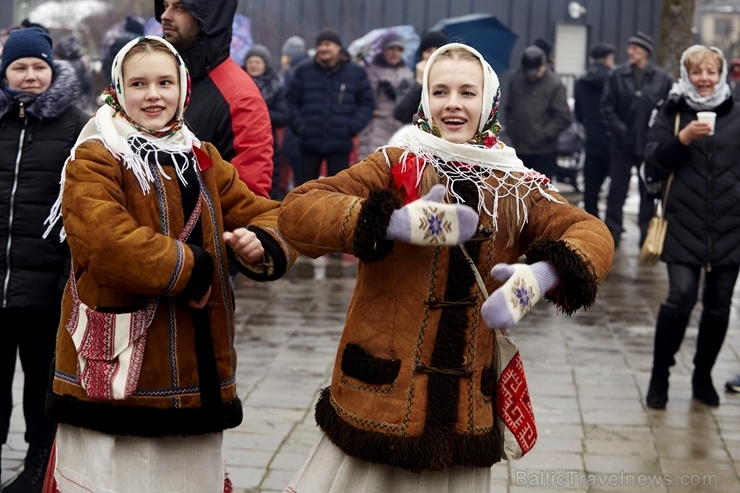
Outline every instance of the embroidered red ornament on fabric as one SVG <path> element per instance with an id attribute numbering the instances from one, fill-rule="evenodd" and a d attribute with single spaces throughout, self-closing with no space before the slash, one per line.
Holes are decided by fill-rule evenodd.
<path id="1" fill-rule="evenodd" d="M 522 455 L 526 454 L 534 445 L 537 439 L 537 433 L 532 405 L 530 399 L 522 360 L 519 352 L 516 353 L 503 370 L 497 386 L 496 413 L 515 437 L 522 451 Z"/>

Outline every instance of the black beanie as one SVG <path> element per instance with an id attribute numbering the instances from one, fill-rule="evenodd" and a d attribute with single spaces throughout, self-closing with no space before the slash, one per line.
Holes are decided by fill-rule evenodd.
<path id="1" fill-rule="evenodd" d="M 633 44 L 638 46 L 646 50 L 650 55 L 653 50 L 653 44 L 654 42 L 652 37 L 640 31 L 636 33 L 628 39 L 628 44 Z"/>
<path id="2" fill-rule="evenodd" d="M 336 31 L 329 29 L 321 31 L 317 37 L 316 41 L 316 45 L 324 41 L 329 41 L 334 43 L 342 47 L 342 43 L 339 35 Z"/>
<path id="3" fill-rule="evenodd" d="M 447 36 L 441 31 L 427 31 L 421 38 L 418 53 L 422 53 L 428 49 L 433 47 L 438 48 L 447 44 L 448 40 Z"/>
<path id="4" fill-rule="evenodd" d="M 2 56 L 2 60 L 0 64 L 0 74 L 5 74 L 7 67 L 13 62 L 21 58 L 30 57 L 41 59 L 54 69 L 54 65 L 52 45 L 52 40 L 49 34 L 41 28 L 35 27 L 28 27 L 11 31 L 3 46 Z"/>

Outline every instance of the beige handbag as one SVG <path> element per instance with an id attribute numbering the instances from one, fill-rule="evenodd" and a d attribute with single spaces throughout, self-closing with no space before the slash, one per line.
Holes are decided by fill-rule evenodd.
<path id="1" fill-rule="evenodd" d="M 640 256 L 640 262 L 652 265 L 657 263 L 662 255 L 668 224 L 667 220 L 664 216 L 666 206 L 671 185 L 675 174 L 671 173 L 668 178 L 662 200 L 658 199 L 656 203 L 654 216 L 650 220 L 645 238 L 641 247 Z M 677 112 L 674 127 L 674 135 L 678 134 L 680 119 L 680 113 Z"/>

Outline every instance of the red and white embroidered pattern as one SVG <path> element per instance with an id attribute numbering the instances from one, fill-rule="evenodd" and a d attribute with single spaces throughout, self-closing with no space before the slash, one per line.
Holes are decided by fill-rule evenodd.
<path id="1" fill-rule="evenodd" d="M 71 266 L 69 285 L 72 302 L 72 308 L 70 317 L 65 326 L 71 336 L 77 352 L 77 376 L 80 384 L 90 398 L 101 400 L 125 399 L 133 395 L 137 387 L 144 355 L 147 329 L 151 324 L 157 309 L 159 299 L 155 297 L 150 298 L 145 308 L 128 313 L 119 313 L 99 312 L 82 303 L 78 294 L 73 266 Z M 200 196 L 189 219 L 178 237 L 179 241 L 186 241 L 197 222 L 202 210 Z"/>
<path id="2" fill-rule="evenodd" d="M 530 399 L 522 360 L 518 350 L 503 370 L 497 384 L 496 412 L 505 425 L 505 433 L 511 432 L 519 445 L 521 449 L 520 457 L 527 453 L 534 445 L 537 439 L 537 433 L 532 405 Z"/>
<path id="3" fill-rule="evenodd" d="M 73 295 L 73 304 L 79 316 L 71 318 L 77 325 L 67 324 L 78 352 L 78 370 L 79 380 L 89 397 L 101 400 L 124 399 L 132 395 L 136 388 L 142 364 L 146 338 L 146 330 L 151 323 L 157 306 L 156 299 L 150 300 L 146 308 L 130 313 L 119 314 L 99 312 L 89 308 L 78 299 L 75 288 Z"/>

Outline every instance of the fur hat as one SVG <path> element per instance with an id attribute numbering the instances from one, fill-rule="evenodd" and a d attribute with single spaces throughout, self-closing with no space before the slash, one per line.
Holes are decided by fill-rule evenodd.
<path id="1" fill-rule="evenodd" d="M 616 47 L 608 43 L 599 43 L 594 45 L 591 49 L 589 53 L 592 58 L 596 60 L 604 58 L 607 56 L 616 52 Z"/>
<path id="2" fill-rule="evenodd" d="M 3 46 L 2 59 L 0 66 L 0 74 L 5 74 L 7 67 L 13 62 L 21 58 L 30 57 L 41 59 L 45 62 L 53 69 L 54 65 L 52 45 L 52 40 L 48 33 L 42 29 L 37 27 L 30 27 L 11 31 Z"/>
<path id="3" fill-rule="evenodd" d="M 654 47 L 654 41 L 652 37 L 640 31 L 636 33 L 628 39 L 628 44 L 633 44 L 638 46 L 642 48 L 648 52 L 648 54 L 652 54 Z"/>
<path id="4" fill-rule="evenodd" d="M 288 56 L 292 59 L 300 56 L 306 53 L 306 47 L 304 39 L 299 36 L 291 36 L 286 40 L 282 46 L 281 50 L 281 54 Z"/>
<path id="5" fill-rule="evenodd" d="M 316 39 L 316 45 L 324 41 L 332 42 L 340 46 L 343 46 L 339 35 L 335 30 L 327 29 L 320 32 Z"/>

